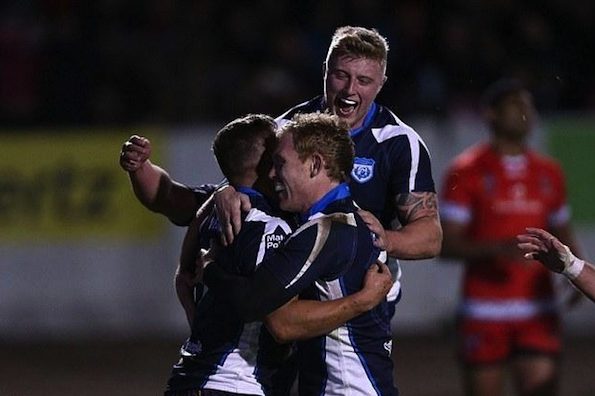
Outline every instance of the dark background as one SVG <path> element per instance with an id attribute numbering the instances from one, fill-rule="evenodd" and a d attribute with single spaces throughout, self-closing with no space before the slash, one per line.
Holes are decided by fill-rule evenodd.
<path id="1" fill-rule="evenodd" d="M 592 111 L 595 105 L 595 26 L 595 3 L 590 0 L 554 0 L 532 1 L 495 0 L 473 1 L 380 1 L 376 0 L 328 1 L 173 1 L 151 0 L 122 1 L 104 0 L 82 2 L 70 0 L 6 1 L 0 7 L 0 125 L 97 125 L 152 122 L 179 123 L 215 120 L 223 122 L 248 112 L 263 112 L 277 115 L 286 108 L 322 92 L 321 69 L 334 28 L 349 24 L 376 28 L 390 41 L 388 80 L 380 100 L 404 118 L 416 114 L 438 118 L 476 106 L 479 93 L 492 81 L 504 75 L 523 78 L 535 92 L 539 108 L 545 112 Z"/>
<path id="2" fill-rule="evenodd" d="M 370 0 L 336 1 L 169 1 L 155 0 L 137 1 L 9 0 L 0 4 L 0 130 L 25 131 L 41 127 L 60 128 L 103 126 L 125 130 L 132 124 L 166 125 L 225 122 L 248 112 L 263 112 L 275 115 L 322 92 L 322 66 L 333 30 L 338 26 L 350 24 L 377 28 L 390 42 L 388 81 L 378 99 L 404 119 L 415 117 L 443 119 L 476 110 L 480 93 L 490 82 L 504 75 L 523 78 L 535 94 L 541 114 L 592 114 L 595 107 L 595 2 L 589 0 L 382 1 Z M 0 340 L 0 395 L 160 395 L 182 338 L 104 339 L 99 336 L 66 340 Z M 451 331 L 429 337 L 397 337 L 394 342 L 397 381 L 404 396 L 456 395 L 461 393 Z M 562 357 L 562 396 L 593 395 L 592 369 L 595 365 L 595 343 L 592 338 L 571 338 Z"/>

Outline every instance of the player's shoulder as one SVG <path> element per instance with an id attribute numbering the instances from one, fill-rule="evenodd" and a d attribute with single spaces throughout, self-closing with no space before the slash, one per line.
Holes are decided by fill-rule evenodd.
<path id="1" fill-rule="evenodd" d="M 378 104 L 378 110 L 377 115 L 370 127 L 372 134 L 378 143 L 382 143 L 392 141 L 398 138 L 406 138 L 410 140 L 423 142 L 421 136 L 410 126 L 397 117 L 396 114 L 386 107 Z"/>
<path id="2" fill-rule="evenodd" d="M 267 204 L 256 204 L 252 201 L 252 208 L 247 213 L 244 219 L 244 223 L 253 226 L 259 226 L 269 229 L 281 228 L 286 234 L 291 234 L 291 227 L 289 224 L 278 211 L 274 210 Z"/>
<path id="3" fill-rule="evenodd" d="M 322 96 L 317 96 L 317 97 L 301 103 L 291 108 L 279 116 L 275 120 L 278 127 L 282 127 L 286 123 L 290 121 L 292 117 L 296 114 L 303 113 L 310 113 L 322 110 Z"/>

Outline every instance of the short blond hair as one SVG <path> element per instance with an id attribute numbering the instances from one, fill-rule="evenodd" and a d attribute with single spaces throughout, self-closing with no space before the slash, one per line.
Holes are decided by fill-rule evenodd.
<path id="1" fill-rule="evenodd" d="M 354 145 L 350 136 L 348 124 L 337 116 L 326 113 L 313 113 L 297 114 L 286 124 L 280 129 L 279 136 L 291 133 L 295 150 L 302 162 L 315 153 L 321 154 L 326 164 L 325 168 L 329 178 L 335 181 L 343 182 L 348 180 L 353 166 L 354 156 Z"/>
<path id="2" fill-rule="evenodd" d="M 387 39 L 384 37 L 374 28 L 370 29 L 362 27 L 344 26 L 336 29 L 327 53 L 326 61 L 327 67 L 332 57 L 339 57 L 345 55 L 349 55 L 357 58 L 360 57 L 371 59 L 378 61 L 385 70 L 386 68 L 389 48 Z"/>

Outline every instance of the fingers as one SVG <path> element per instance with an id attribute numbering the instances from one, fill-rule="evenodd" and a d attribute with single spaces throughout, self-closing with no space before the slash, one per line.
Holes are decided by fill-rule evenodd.
<path id="1" fill-rule="evenodd" d="M 390 270 L 388 266 L 383 262 L 379 260 L 376 261 L 377 271 L 381 273 L 386 273 L 390 274 Z"/>
<path id="2" fill-rule="evenodd" d="M 555 239 L 553 235 L 546 231 L 542 229 L 538 228 L 528 227 L 527 229 L 526 227 L 527 234 L 535 236 L 540 238 L 544 240 Z"/>
<path id="3" fill-rule="evenodd" d="M 224 246 L 229 246 L 233 241 L 234 237 L 234 233 L 230 218 L 227 211 L 223 210 L 220 206 L 216 205 L 216 210 L 220 225 L 221 229 L 221 244 Z"/>
<path id="4" fill-rule="evenodd" d="M 364 222 L 368 227 L 371 231 L 379 235 L 382 230 L 383 232 L 383 227 L 375 216 L 369 212 L 359 209 L 358 213 Z"/>
<path id="5" fill-rule="evenodd" d="M 240 231 L 242 223 L 242 210 L 251 210 L 250 198 L 244 194 L 238 193 L 231 185 L 215 192 L 215 203 L 217 214 L 221 227 L 221 241 L 224 246 L 227 246 L 233 242 L 234 238 Z"/>
<path id="6" fill-rule="evenodd" d="M 120 153 L 120 164 L 123 169 L 129 172 L 137 171 L 147 159 L 149 159 L 151 152 L 151 148 L 150 141 L 146 138 L 136 135 L 132 135 L 127 141 L 123 143 Z"/>

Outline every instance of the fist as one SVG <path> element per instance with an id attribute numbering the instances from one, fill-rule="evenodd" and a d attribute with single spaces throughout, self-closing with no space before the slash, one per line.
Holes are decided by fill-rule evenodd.
<path id="1" fill-rule="evenodd" d="M 151 152 L 151 143 L 147 138 L 136 135 L 132 135 L 127 141 L 123 143 L 120 154 L 119 162 L 121 167 L 128 172 L 133 172 L 137 170 L 150 158 Z"/>

